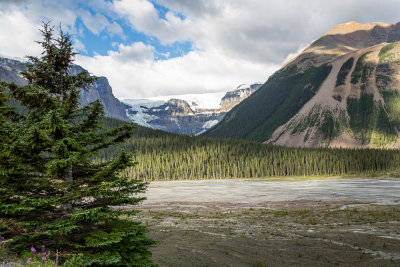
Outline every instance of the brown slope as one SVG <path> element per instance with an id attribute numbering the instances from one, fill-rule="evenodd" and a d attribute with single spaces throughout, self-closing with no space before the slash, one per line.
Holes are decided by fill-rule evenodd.
<path id="1" fill-rule="evenodd" d="M 363 53 L 363 49 L 373 49 L 382 44 L 400 40 L 400 24 L 379 23 L 363 24 L 352 22 L 336 26 L 312 43 L 298 56 L 269 78 L 267 82 L 254 94 L 227 113 L 223 120 L 204 134 L 210 136 L 240 138 L 257 141 L 266 141 L 278 144 L 292 146 L 309 146 L 313 147 L 331 145 L 339 132 L 346 128 L 355 128 L 348 131 L 355 135 L 361 135 L 361 145 L 365 146 L 369 145 L 375 124 L 382 128 L 375 117 L 374 122 L 364 121 L 360 111 L 369 105 L 376 106 L 374 100 L 383 98 L 382 94 L 372 94 L 373 100 L 370 95 L 376 89 L 375 72 L 378 62 L 371 62 L 373 74 L 368 81 L 366 94 L 361 94 L 360 84 L 346 84 L 341 87 L 336 86 L 336 78 L 348 55 L 354 52 L 355 62 Z M 361 146 L 356 142 L 351 140 L 349 146 Z M 355 123 L 355 112 L 361 123 Z M 370 114 L 366 117 L 375 116 L 377 112 L 374 107 L 374 114 Z M 383 104 L 376 109 L 386 109 Z M 351 107 L 352 117 L 348 111 L 348 106 Z M 395 129 L 391 124 L 391 135 Z M 379 52 L 377 47 L 375 58 Z M 364 124 L 368 128 L 363 130 Z M 356 129 L 358 133 L 352 133 Z"/>
<path id="2" fill-rule="evenodd" d="M 330 62 L 339 57 L 352 52 L 386 42 L 388 43 L 400 40 L 400 23 L 393 24 L 391 23 L 375 23 L 365 24 L 354 22 L 352 22 L 337 25 L 308 46 L 300 55 L 287 63 L 284 67 L 295 65 L 299 66 L 301 68 L 306 68 L 313 65 L 319 65 L 325 63 Z"/>
<path id="3" fill-rule="evenodd" d="M 288 122 L 276 129 L 272 136 L 267 142 L 287 146 L 316 147 L 324 146 L 335 147 L 369 147 L 396 148 L 400 147 L 399 131 L 400 121 L 400 78 L 398 74 L 400 70 L 400 44 L 396 43 L 390 45 L 383 43 L 374 46 L 352 52 L 338 58 L 331 63 L 333 67 L 331 72 L 320 88 L 317 94 Z M 337 85 L 338 74 L 344 63 L 351 58 L 355 60 L 345 80 L 343 85 Z M 332 136 L 327 136 L 324 124 L 329 120 L 335 123 L 333 130 L 337 132 Z M 360 74 L 360 79 L 356 82 L 352 80 L 356 74 L 357 63 L 364 55 L 364 59 Z M 352 110 L 352 104 L 361 102 L 369 96 L 372 100 L 366 105 L 358 106 L 357 115 Z M 362 130 L 357 127 L 357 119 L 363 121 L 363 116 L 371 116 L 365 120 Z M 383 57 L 381 52 L 388 48 L 392 47 Z"/>

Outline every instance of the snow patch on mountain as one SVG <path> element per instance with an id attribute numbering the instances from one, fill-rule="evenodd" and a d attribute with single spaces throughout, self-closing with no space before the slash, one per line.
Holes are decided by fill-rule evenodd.
<path id="1" fill-rule="evenodd" d="M 184 134 L 193 135 L 197 135 L 215 126 L 224 116 L 226 112 L 246 98 L 253 92 L 259 88 L 262 84 L 251 84 L 253 85 L 242 84 L 233 91 L 212 93 L 175 95 L 152 97 L 148 99 L 122 99 L 128 116 L 130 120 L 143 126 Z"/>
<path id="2" fill-rule="evenodd" d="M 134 106 L 142 106 L 148 108 L 153 108 L 158 107 L 166 103 L 168 101 L 149 99 L 121 99 L 122 102 L 129 105 Z"/>
<path id="3" fill-rule="evenodd" d="M 208 121 L 207 121 L 203 124 L 203 128 L 206 129 L 208 129 L 216 125 L 219 121 L 217 120 L 210 120 Z"/>
<path id="4" fill-rule="evenodd" d="M 147 110 L 158 107 L 166 103 L 167 102 L 159 100 L 139 99 L 124 99 L 120 101 L 125 105 L 127 111 L 127 115 L 130 120 L 140 125 L 152 128 L 163 129 L 163 127 L 148 123 L 160 118 L 154 115 L 147 114 Z"/>
<path id="5" fill-rule="evenodd" d="M 149 98 L 149 100 L 160 101 L 164 101 L 166 102 L 171 99 L 176 99 L 185 100 L 189 105 L 192 110 L 195 111 L 198 109 L 216 109 L 220 108 L 220 105 L 221 99 L 225 94 L 227 92 L 218 92 L 216 93 L 194 94 L 175 95 L 165 96 L 153 97 Z"/>

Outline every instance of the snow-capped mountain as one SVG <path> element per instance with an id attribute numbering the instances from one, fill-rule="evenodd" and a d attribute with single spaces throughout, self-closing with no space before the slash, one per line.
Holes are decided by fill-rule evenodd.
<path id="1" fill-rule="evenodd" d="M 193 94 L 155 97 L 147 99 L 123 99 L 122 101 L 126 110 L 128 118 L 132 121 L 141 125 L 153 128 L 176 133 L 192 135 L 197 135 L 216 125 L 224 116 L 228 111 L 247 97 L 261 86 L 260 84 L 254 84 L 249 86 L 241 85 L 235 90 L 227 93 L 223 92 L 203 94 Z"/>
<path id="2" fill-rule="evenodd" d="M 250 85 L 246 84 L 241 84 L 243 85 L 238 86 L 236 90 L 228 92 L 224 96 L 221 101 L 221 110 L 227 112 L 229 111 L 235 106 L 242 101 L 248 97 L 255 91 L 259 89 L 262 85 L 263 84 L 254 84 Z"/>

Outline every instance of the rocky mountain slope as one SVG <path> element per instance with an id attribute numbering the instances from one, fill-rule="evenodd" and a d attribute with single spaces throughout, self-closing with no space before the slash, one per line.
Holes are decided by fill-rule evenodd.
<path id="1" fill-rule="evenodd" d="M 107 117 L 111 117 L 126 121 L 128 120 L 123 104 L 113 95 L 111 86 L 109 84 L 107 78 L 103 77 L 99 77 L 93 85 L 86 91 L 81 91 L 81 96 L 80 103 L 84 105 L 98 99 L 100 99 L 104 106 L 104 110 Z M 23 62 L 16 60 L 4 58 L 0 58 L 0 79 L 9 82 L 14 82 L 21 85 L 26 84 L 26 80 L 25 80 L 20 76 L 20 72 L 25 69 L 25 65 Z M 79 66 L 75 65 L 71 68 L 71 73 L 78 73 L 84 69 Z"/>
<path id="2" fill-rule="evenodd" d="M 220 107 L 221 111 L 226 112 L 230 111 L 230 110 L 242 101 L 248 97 L 258 89 L 260 88 L 262 84 L 255 84 L 249 85 L 243 84 L 237 87 L 237 89 L 233 91 L 227 92 L 223 98 L 221 100 Z"/>
<path id="3" fill-rule="evenodd" d="M 276 73 L 256 92 L 230 111 L 221 122 L 209 130 L 205 135 L 242 138 L 287 146 L 318 147 L 322 146 L 337 147 L 374 147 L 389 148 L 400 147 L 399 135 L 400 125 L 400 42 L 400 23 L 394 24 L 381 23 L 361 24 L 353 22 L 336 26 L 310 45 L 305 50 Z"/>
<path id="4" fill-rule="evenodd" d="M 216 124 L 224 117 L 226 113 L 236 105 L 249 96 L 261 86 L 261 84 L 254 84 L 250 85 L 240 85 L 236 90 L 228 92 L 221 98 L 220 95 L 218 107 L 205 102 L 210 102 L 210 95 L 184 96 L 177 96 L 168 100 L 146 99 L 128 99 L 122 100 L 125 106 L 128 117 L 133 121 L 141 125 L 170 132 L 191 135 L 198 135 Z M 202 98 L 206 97 L 202 102 Z"/>

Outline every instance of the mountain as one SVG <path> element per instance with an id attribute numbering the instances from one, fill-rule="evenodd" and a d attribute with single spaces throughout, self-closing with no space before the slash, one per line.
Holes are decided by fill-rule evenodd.
<path id="1" fill-rule="evenodd" d="M 221 111 L 226 112 L 230 111 L 230 110 L 253 93 L 260 88 L 262 84 L 253 84 L 251 85 L 243 84 L 239 86 L 238 85 L 237 89 L 233 91 L 227 92 L 221 100 Z"/>
<path id="2" fill-rule="evenodd" d="M 223 120 L 204 134 L 212 136 L 240 138 L 286 146 L 315 147 L 368 147 L 391 148 L 400 147 L 399 135 L 400 125 L 400 78 L 398 74 L 400 69 L 400 28 L 400 24 L 377 23 L 365 24 L 352 22 L 336 26 L 312 43 L 299 55 L 285 65 L 271 77 L 260 89 L 227 113 Z"/>
<path id="3" fill-rule="evenodd" d="M 122 100 L 125 106 L 127 114 L 131 121 L 138 123 L 140 125 L 175 133 L 191 135 L 197 135 L 207 130 L 219 122 L 231 108 L 238 104 L 259 88 L 262 84 L 253 84 L 251 85 L 240 85 L 236 90 L 228 92 L 224 95 L 220 93 L 189 95 L 185 95 L 146 99 L 128 99 Z"/>
<path id="4" fill-rule="evenodd" d="M 109 84 L 107 78 L 103 77 L 99 77 L 90 88 L 86 91 L 82 91 L 80 101 L 81 105 L 85 105 L 98 99 L 100 99 L 103 104 L 105 113 L 106 116 L 126 121 L 128 120 L 123 104 L 113 95 L 111 86 Z M 9 82 L 13 82 L 20 85 L 26 84 L 27 82 L 20 74 L 21 71 L 25 70 L 25 63 L 18 60 L 11 59 L 5 58 L 0 58 L 0 79 Z M 70 70 L 72 74 L 82 72 L 83 68 L 75 64 Z"/>

